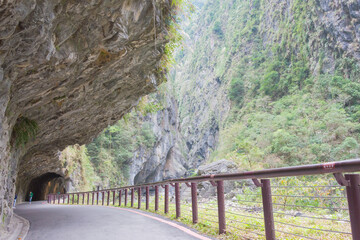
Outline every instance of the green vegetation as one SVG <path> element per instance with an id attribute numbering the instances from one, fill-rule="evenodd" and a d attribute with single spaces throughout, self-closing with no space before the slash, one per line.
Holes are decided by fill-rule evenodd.
<path id="1" fill-rule="evenodd" d="M 231 103 L 231 109 L 225 121 L 219 118 L 221 128 L 219 144 L 211 156 L 212 160 L 225 158 L 237 162 L 241 169 L 265 168 L 340 160 L 357 157 L 360 153 L 359 141 L 360 93 L 360 73 L 357 61 L 333 52 L 328 48 L 325 40 L 318 38 L 322 29 L 313 25 L 317 22 L 316 1 L 305 1 L 295 0 L 290 5 L 279 3 L 281 7 L 268 4 L 263 0 L 251 1 L 237 0 L 207 1 L 192 23 L 185 28 L 191 39 L 196 38 L 196 42 L 192 49 L 184 49 L 179 54 L 183 68 L 187 69 L 189 81 L 180 83 L 175 79 L 175 85 L 182 118 L 192 117 L 190 112 L 185 110 L 188 103 L 182 103 L 185 95 L 192 94 L 193 82 L 201 72 L 212 70 L 221 85 L 217 91 L 223 91 L 224 86 L 227 86 L 227 95 Z M 325 66 L 324 62 L 332 61 L 325 56 L 334 56 L 333 66 Z M 209 78 L 203 84 L 213 79 Z M 210 41 L 213 47 L 209 47 Z"/>
<path id="2" fill-rule="evenodd" d="M 241 104 L 244 97 L 245 89 L 243 80 L 240 78 L 233 78 L 230 84 L 229 92 L 229 96 L 230 100 L 239 105 Z"/>
<path id="3" fill-rule="evenodd" d="M 161 60 L 159 71 L 163 73 L 164 75 L 163 81 L 166 81 L 165 75 L 168 71 L 175 63 L 175 59 L 174 55 L 175 51 L 181 44 L 183 40 L 183 36 L 180 31 L 182 31 L 180 26 L 181 18 L 186 17 L 188 18 L 190 14 L 194 11 L 194 7 L 191 2 L 191 0 L 171 0 L 171 6 L 170 13 L 166 19 L 168 34 L 166 37 L 167 43 L 165 46 L 164 53 Z"/>
<path id="4" fill-rule="evenodd" d="M 153 94 L 142 98 L 137 106 L 129 113 L 123 116 L 123 119 L 103 130 L 91 143 L 81 146 L 78 145 L 70 146 L 63 150 L 60 158 L 64 166 L 67 170 L 67 175 L 76 181 L 74 187 L 79 191 L 86 191 L 93 190 L 100 186 L 101 189 L 128 185 L 129 179 L 129 170 L 130 166 L 137 157 L 139 153 L 146 155 L 148 151 L 152 150 L 157 140 L 152 127 L 151 122 L 145 120 L 148 116 L 164 109 L 163 105 L 165 104 L 164 98 L 165 90 L 163 87 L 159 87 L 159 93 Z"/>
<path id="5" fill-rule="evenodd" d="M 214 24 L 213 29 L 213 33 L 217 35 L 219 38 L 223 38 L 223 32 L 221 27 L 221 23 L 220 21 L 216 21 Z"/>
<path id="6" fill-rule="evenodd" d="M 129 175 L 129 165 L 131 164 L 131 160 L 134 156 L 135 152 L 141 148 L 147 149 L 153 147 L 156 139 L 150 125 L 140 121 L 139 116 L 136 112 L 132 112 L 127 118 L 106 129 L 96 138 L 91 143 L 86 146 L 89 158 L 95 169 L 97 174 L 101 179 L 104 186 L 111 187 L 120 186 L 124 184 L 127 184 Z"/>
<path id="7" fill-rule="evenodd" d="M 98 185 L 100 181 L 99 177 L 95 173 L 94 168 L 91 162 L 90 162 L 86 147 L 84 146 L 75 145 L 73 146 L 69 146 L 62 151 L 60 158 L 64 167 L 67 169 L 67 176 L 65 177 L 70 177 L 77 180 L 80 183 L 75 186 L 78 191 L 82 191 L 93 190 L 94 186 Z"/>
<path id="8" fill-rule="evenodd" d="M 159 111 L 164 109 L 164 108 L 161 102 L 153 96 L 145 96 L 143 97 L 142 97 L 135 109 L 138 112 L 143 116 L 145 116 L 149 114 L 155 113 Z"/>
<path id="9" fill-rule="evenodd" d="M 17 147 L 21 146 L 25 146 L 31 139 L 34 139 L 38 131 L 38 126 L 36 122 L 36 121 L 30 119 L 22 116 L 17 119 L 17 120 L 13 128 L 11 138 L 12 139 L 12 143 Z"/>
<path id="10" fill-rule="evenodd" d="M 151 122 L 146 120 L 150 115 L 155 113 L 164 109 L 166 89 L 161 85 L 158 92 L 142 98 L 137 106 L 129 113 L 124 115 L 122 119 L 114 124 L 105 129 L 95 138 L 89 144 L 81 146 L 78 145 L 70 146 L 63 150 L 60 158 L 64 166 L 67 170 L 67 175 L 76 181 L 74 187 L 79 191 L 86 191 L 93 190 L 100 186 L 101 189 L 128 185 L 129 179 L 129 170 L 131 165 L 137 158 L 140 153 L 145 155 L 153 149 L 157 140 Z"/>

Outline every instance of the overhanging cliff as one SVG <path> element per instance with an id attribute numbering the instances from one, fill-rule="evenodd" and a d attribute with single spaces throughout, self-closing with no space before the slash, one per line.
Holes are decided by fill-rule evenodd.
<path id="1" fill-rule="evenodd" d="M 55 0 L 44 1 L 40 0 L 18 0 L 0 1 L 0 214 L 5 227 L 12 216 L 11 206 L 15 192 L 15 182 L 20 201 L 24 199 L 29 185 L 32 180 L 49 173 L 59 176 L 65 175 L 57 156 L 58 152 L 67 146 L 76 143 L 83 144 L 89 141 L 107 126 L 117 121 L 135 105 L 140 97 L 155 90 L 163 73 L 159 70 L 169 26 L 169 17 L 175 12 L 169 0 L 113 0 L 95 1 Z"/>

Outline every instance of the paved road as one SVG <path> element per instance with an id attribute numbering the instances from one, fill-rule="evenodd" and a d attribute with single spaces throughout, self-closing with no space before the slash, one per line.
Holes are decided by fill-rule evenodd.
<path id="1" fill-rule="evenodd" d="M 152 216 L 139 211 L 116 208 L 96 206 L 79 206 L 51 205 L 44 202 L 34 202 L 30 205 L 26 203 L 17 206 L 14 212 L 30 221 L 30 230 L 25 240 L 40 240 L 44 239 L 59 240 L 75 240 L 79 239 L 94 240 L 122 239 L 127 240 L 138 240 L 142 239 L 147 240 L 184 240 L 207 239 L 178 225 L 173 222 Z M 187 230 L 190 234 L 185 232 Z"/>

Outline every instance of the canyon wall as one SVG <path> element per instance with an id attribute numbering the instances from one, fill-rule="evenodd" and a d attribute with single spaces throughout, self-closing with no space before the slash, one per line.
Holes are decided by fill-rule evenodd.
<path id="1" fill-rule="evenodd" d="M 139 147 L 129 161 L 130 171 L 129 183 L 139 183 L 194 174 L 199 166 L 209 161 L 226 158 L 237 163 L 240 169 L 247 170 L 340 160 L 360 157 L 359 122 L 360 83 L 359 81 L 360 1 L 320 0 L 302 1 L 227 0 L 223 1 L 192 1 L 198 9 L 191 18 L 182 22 L 185 39 L 183 46 L 176 54 L 176 65 L 168 76 L 163 92 L 167 96 L 162 109 L 145 117 L 139 115 L 138 122 L 150 124 L 156 137 L 156 143 L 150 148 Z M 169 158 L 175 164 L 167 164 Z M 177 169 L 176 174 L 171 171 Z"/>

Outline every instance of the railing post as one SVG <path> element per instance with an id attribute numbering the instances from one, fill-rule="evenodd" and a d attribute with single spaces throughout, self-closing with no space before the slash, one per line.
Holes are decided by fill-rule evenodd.
<path id="1" fill-rule="evenodd" d="M 126 208 L 127 205 L 127 201 L 128 189 L 125 189 L 125 195 L 124 198 L 125 196 L 124 202 Z"/>
<path id="2" fill-rule="evenodd" d="M 175 183 L 175 195 L 176 211 L 176 218 L 180 218 L 181 216 L 181 212 L 180 197 L 180 185 L 179 183 Z"/>
<path id="3" fill-rule="evenodd" d="M 119 206 L 121 206 L 121 200 L 122 190 L 119 190 Z"/>
<path id="4" fill-rule="evenodd" d="M 273 207 L 271 189 L 270 180 L 268 179 L 263 179 L 261 180 L 262 198 L 264 215 L 264 219 L 265 229 L 266 240 L 275 240 L 275 230 L 273 212 Z"/>
<path id="5" fill-rule="evenodd" d="M 224 234 L 226 231 L 225 211 L 225 204 L 224 187 L 224 183 L 221 179 L 221 181 L 216 181 L 217 191 L 218 209 L 218 216 L 219 230 L 219 234 Z"/>
<path id="6" fill-rule="evenodd" d="M 97 199 L 96 205 L 98 205 L 99 201 L 99 192 L 96 192 L 96 201 Z"/>
<path id="7" fill-rule="evenodd" d="M 134 203 L 134 188 L 132 188 L 131 191 L 131 207 L 133 207 Z"/>
<path id="8" fill-rule="evenodd" d="M 101 192 L 102 196 L 102 205 L 104 205 L 105 199 L 105 192 L 103 192 L 105 191 Z"/>
<path id="9" fill-rule="evenodd" d="M 79 205 L 79 198 L 80 200 L 79 194 L 77 194 L 77 205 Z"/>
<path id="10" fill-rule="evenodd" d="M 149 188 L 150 187 L 146 186 L 146 210 L 150 209 L 149 208 Z"/>
<path id="11" fill-rule="evenodd" d="M 83 193 L 82 196 L 83 196 L 82 201 L 82 205 L 84 205 L 85 201 L 85 193 Z"/>
<path id="12" fill-rule="evenodd" d="M 115 206 L 116 195 L 116 191 L 113 191 L 113 205 Z"/>
<path id="13" fill-rule="evenodd" d="M 72 204 L 74 204 L 74 202 L 75 194 L 72 194 Z"/>
<path id="14" fill-rule="evenodd" d="M 110 200 L 110 191 L 107 191 L 107 206 L 109 206 Z"/>
<path id="15" fill-rule="evenodd" d="M 56 202 L 56 195 L 54 193 L 53 198 L 53 204 L 57 203 Z"/>
<path id="16" fill-rule="evenodd" d="M 63 204 L 65 204 L 66 194 L 63 194 Z"/>
<path id="17" fill-rule="evenodd" d="M 90 193 L 87 193 L 87 205 L 89 205 L 90 199 Z"/>
<path id="18" fill-rule="evenodd" d="M 165 186 L 165 191 L 164 206 L 164 212 L 166 215 L 169 211 L 169 186 L 167 183 Z"/>
<path id="19" fill-rule="evenodd" d="M 192 182 L 191 185 L 191 190 L 192 206 L 192 216 L 193 222 L 194 224 L 198 223 L 198 212 L 197 195 L 197 184 L 196 182 Z"/>
<path id="20" fill-rule="evenodd" d="M 58 204 L 60 204 L 60 198 L 61 198 L 60 194 L 58 194 Z"/>
<path id="21" fill-rule="evenodd" d="M 354 240 L 360 240 L 360 185 L 360 175 L 358 174 L 345 174 L 345 179 L 349 181 L 349 186 L 346 187 L 347 197 L 350 216 L 351 226 L 352 232 L 352 236 Z"/>
<path id="22" fill-rule="evenodd" d="M 70 204 L 70 194 L 67 194 L 67 204 Z"/>
<path id="23" fill-rule="evenodd" d="M 158 211 L 159 205 L 159 186 L 156 185 L 155 188 L 155 211 Z"/>
<path id="24" fill-rule="evenodd" d="M 139 187 L 138 190 L 138 209 L 142 208 L 141 207 L 141 187 Z"/>
<path id="25" fill-rule="evenodd" d="M 94 198 L 95 194 L 96 193 L 92 192 L 92 205 L 94 205 Z"/>

